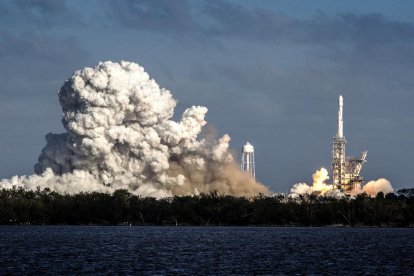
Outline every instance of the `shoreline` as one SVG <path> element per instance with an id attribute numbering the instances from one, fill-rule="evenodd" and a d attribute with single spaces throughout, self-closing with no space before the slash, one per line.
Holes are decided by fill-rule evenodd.
<path id="1" fill-rule="evenodd" d="M 357 226 L 341 225 L 327 225 L 317 226 L 295 225 L 144 225 L 134 224 L 130 225 L 114 224 L 42 224 L 1 224 L 0 227 L 52 227 L 114 227 L 123 228 L 136 227 L 149 228 L 153 227 L 162 228 L 384 228 L 403 229 L 414 228 L 414 225 L 406 226 L 388 226 L 390 225 L 380 226 L 356 225 Z"/>

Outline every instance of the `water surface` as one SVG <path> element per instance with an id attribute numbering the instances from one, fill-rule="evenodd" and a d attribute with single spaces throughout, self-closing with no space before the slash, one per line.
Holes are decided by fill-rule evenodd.
<path id="1" fill-rule="evenodd" d="M 316 274 L 324 273 L 338 274 L 414 274 L 414 229 L 378 228 L 315 228 L 231 227 L 136 227 L 66 226 L 7 226 L 0 228 L 0 274 L 40 273 L 45 274 L 80 273 L 163 274 Z"/>

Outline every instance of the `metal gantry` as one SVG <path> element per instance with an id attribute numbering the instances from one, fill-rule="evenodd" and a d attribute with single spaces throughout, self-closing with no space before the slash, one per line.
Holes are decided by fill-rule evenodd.
<path id="1" fill-rule="evenodd" d="M 345 192 L 349 192 L 360 185 L 363 184 L 364 180 L 360 175 L 363 165 L 366 161 L 367 151 L 362 151 L 360 158 L 352 157 L 346 157 L 345 150 L 346 139 L 343 134 L 343 99 L 341 95 L 339 98 L 338 121 L 338 128 L 337 133 L 333 140 L 332 161 L 332 166 L 333 186 L 338 189 Z"/>

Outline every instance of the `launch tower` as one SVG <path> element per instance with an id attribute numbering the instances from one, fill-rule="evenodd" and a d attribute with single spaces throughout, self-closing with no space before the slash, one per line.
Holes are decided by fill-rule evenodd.
<path id="1" fill-rule="evenodd" d="M 346 157 L 345 152 L 345 148 L 346 140 L 343 134 L 343 98 L 341 95 L 339 98 L 338 123 L 337 133 L 333 140 L 332 162 L 332 166 L 333 186 L 345 192 L 350 191 L 364 181 L 360 174 L 363 165 L 366 161 L 367 151 L 362 151 L 360 158 L 352 157 Z"/>
<path id="2" fill-rule="evenodd" d="M 249 176 L 255 179 L 255 170 L 254 151 L 254 147 L 248 142 L 246 142 L 246 143 L 242 148 L 241 168 L 242 173 L 243 172 L 248 172 Z"/>

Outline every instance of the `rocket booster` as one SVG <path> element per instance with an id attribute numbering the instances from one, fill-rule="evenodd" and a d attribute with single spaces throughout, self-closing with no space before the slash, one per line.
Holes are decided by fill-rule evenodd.
<path id="1" fill-rule="evenodd" d="M 339 97 L 339 101 L 338 118 L 338 128 L 337 137 L 343 137 L 343 98 L 341 94 Z"/>

